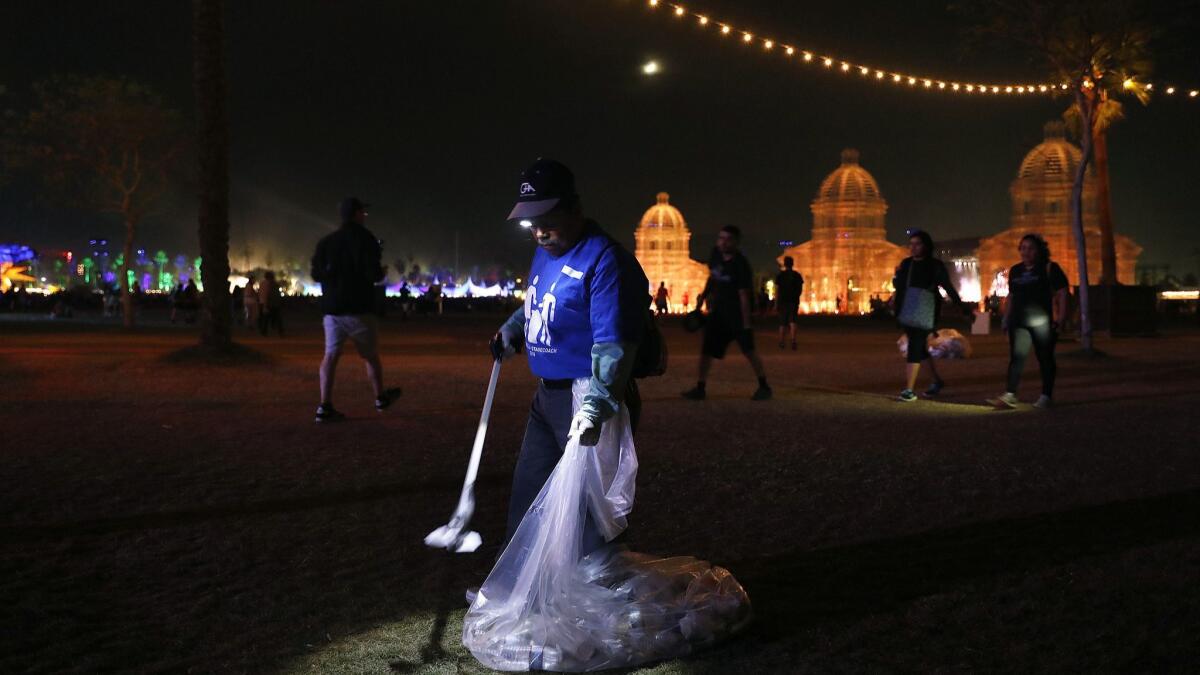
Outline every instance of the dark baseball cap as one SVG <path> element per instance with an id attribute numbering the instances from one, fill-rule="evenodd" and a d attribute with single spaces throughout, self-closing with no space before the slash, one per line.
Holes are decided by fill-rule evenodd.
<path id="1" fill-rule="evenodd" d="M 554 160 L 540 158 L 522 172 L 518 190 L 518 201 L 508 216 L 508 220 L 519 220 L 535 218 L 546 214 L 558 206 L 563 200 L 575 197 L 575 180 L 572 172 L 563 164 Z"/>
<path id="2" fill-rule="evenodd" d="M 351 220 L 356 212 L 360 210 L 367 211 L 371 205 L 362 202 L 356 197 L 346 197 L 339 203 L 339 213 L 342 221 L 346 222 Z"/>

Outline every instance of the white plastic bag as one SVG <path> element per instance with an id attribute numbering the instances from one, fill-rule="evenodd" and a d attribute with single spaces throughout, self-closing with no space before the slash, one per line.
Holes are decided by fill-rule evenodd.
<path id="1" fill-rule="evenodd" d="M 463 643 L 483 665 L 507 671 L 539 670 L 578 672 L 628 666 L 685 655 L 736 632 L 750 620 L 750 603 L 743 589 L 725 569 L 689 557 L 657 558 L 608 545 L 584 557 L 580 555 L 585 519 L 589 511 L 600 533 L 609 541 L 626 528 L 626 517 L 632 508 L 637 464 L 627 410 L 622 406 L 618 414 L 604 425 L 596 447 L 583 447 L 572 437 L 562 457 L 483 585 L 464 619 Z M 574 407 L 577 411 L 589 382 L 581 378 L 573 387 Z"/>
<path id="2" fill-rule="evenodd" d="M 935 334 L 931 334 L 927 340 L 928 350 L 931 358 L 940 359 L 969 359 L 973 351 L 969 340 L 955 329 L 938 329 Z M 903 355 L 907 355 L 908 341 L 907 335 L 903 335 L 896 341 L 899 352 Z"/>

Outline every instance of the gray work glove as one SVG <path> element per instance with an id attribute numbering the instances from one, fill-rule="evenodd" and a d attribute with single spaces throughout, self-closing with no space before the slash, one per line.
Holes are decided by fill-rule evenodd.
<path id="1" fill-rule="evenodd" d="M 493 337 L 490 343 L 490 350 L 494 359 L 502 361 L 520 353 L 524 342 L 523 328 L 511 321 L 505 323 Z"/>

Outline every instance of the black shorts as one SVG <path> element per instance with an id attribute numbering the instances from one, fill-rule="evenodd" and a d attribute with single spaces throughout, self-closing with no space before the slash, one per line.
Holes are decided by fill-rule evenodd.
<path id="1" fill-rule="evenodd" d="M 705 326 L 702 348 L 702 353 L 716 359 L 723 359 L 729 343 L 736 341 L 744 354 L 749 354 L 755 351 L 754 336 L 752 331 L 721 324 L 717 322 L 710 321 Z"/>
<path id="2" fill-rule="evenodd" d="M 904 332 L 908 339 L 907 354 L 906 361 L 911 364 L 921 363 L 931 357 L 928 351 L 928 338 L 932 331 L 908 327 L 904 327 Z"/>
<path id="3" fill-rule="evenodd" d="M 787 327 L 795 323 L 798 310 L 798 304 L 787 303 L 778 305 L 778 310 L 780 325 L 782 327 Z"/>

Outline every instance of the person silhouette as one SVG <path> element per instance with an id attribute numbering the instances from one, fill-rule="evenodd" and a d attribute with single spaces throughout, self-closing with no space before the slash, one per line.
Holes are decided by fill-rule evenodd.
<path id="1" fill-rule="evenodd" d="M 540 340 L 545 346 L 550 346 L 552 342 L 550 330 L 550 325 L 554 319 L 557 299 L 553 293 L 558 281 L 552 284 L 550 291 L 543 295 L 541 306 L 541 331 Z"/>
<path id="2" fill-rule="evenodd" d="M 540 278 L 535 275 L 527 293 L 526 300 L 525 314 L 527 322 L 526 333 L 526 341 L 530 344 L 537 344 L 540 340 L 542 329 L 543 317 L 541 312 L 541 308 L 537 300 L 537 290 L 536 286 Z"/>

